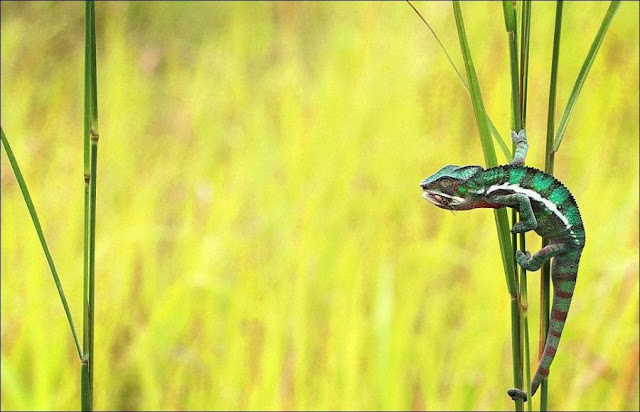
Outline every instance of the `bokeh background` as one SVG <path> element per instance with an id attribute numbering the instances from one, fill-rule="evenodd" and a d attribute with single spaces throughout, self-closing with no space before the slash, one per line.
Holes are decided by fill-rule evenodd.
<path id="1" fill-rule="evenodd" d="M 501 264 L 493 215 L 488 209 L 451 214 L 422 201 L 418 182 L 445 164 L 482 164 L 483 159 L 470 101 L 432 35 L 406 3 L 239 3 L 97 3 L 98 76 L 100 133 L 98 175 L 95 404 L 97 409 L 512 409 L 505 390 L 512 385 L 509 297 Z M 581 208 L 587 235 L 574 302 L 550 378 L 550 409 L 638 410 L 638 2 L 624 2 L 613 21 L 581 95 L 556 160 L 555 174 L 571 189 Z M 81 323 L 82 259 L 82 135 L 84 3 L 1 3 L 1 121 L 29 185 L 78 327 Z M 19 189 L 4 152 L 2 156 L 1 409 L 74 409 L 79 407 L 79 365 L 63 311 Z M 510 85 L 507 42 L 501 3 L 463 3 L 466 26 L 487 109 L 504 138 L 509 136 Z M 529 165 L 542 168 L 555 3 L 533 3 L 528 113 Z M 559 76 L 558 119 L 608 3 L 571 1 L 565 5 Z M 463 66 L 450 2 L 416 4 L 438 33 L 458 66 Z M 532 367 L 536 365 L 539 273 L 529 273 Z M 539 238 L 528 235 L 529 249 L 539 249 Z"/>

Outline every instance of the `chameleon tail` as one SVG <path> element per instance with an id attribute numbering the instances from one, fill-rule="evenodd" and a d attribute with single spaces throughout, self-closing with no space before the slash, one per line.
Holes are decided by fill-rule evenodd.
<path id="1" fill-rule="evenodd" d="M 550 367 L 556 353 L 575 287 L 581 250 L 575 251 L 571 250 L 555 258 L 553 263 L 552 280 L 554 293 L 548 332 L 543 354 L 531 384 L 531 395 L 533 396 L 544 378 L 548 376 Z"/>

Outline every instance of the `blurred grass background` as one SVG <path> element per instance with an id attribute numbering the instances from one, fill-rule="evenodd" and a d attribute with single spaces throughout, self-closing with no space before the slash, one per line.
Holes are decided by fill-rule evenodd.
<path id="1" fill-rule="evenodd" d="M 101 409 L 510 409 L 513 404 L 504 391 L 512 384 L 509 303 L 491 211 L 481 210 L 453 215 L 422 201 L 418 182 L 445 164 L 479 164 L 483 161 L 470 101 L 427 28 L 405 3 L 101 3 L 97 3 L 98 83 L 101 140 L 98 168 L 95 407 Z M 574 301 L 550 379 L 550 409 L 638 410 L 638 2 L 625 2 L 616 16 L 588 78 L 556 161 L 555 174 L 570 187 L 580 206 L 588 235 Z M 1 120 L 29 186 L 78 326 L 81 322 L 82 264 L 82 153 L 83 3 L 1 3 Z M 79 407 L 79 365 L 64 314 L 6 154 L 2 155 L 1 269 L 2 409 L 75 409 Z M 486 106 L 501 134 L 508 139 L 510 92 L 507 40 L 500 3 L 463 3 L 463 12 Z M 533 3 L 528 111 L 529 165 L 542 168 L 555 3 Z M 565 4 L 559 76 L 559 114 L 608 5 L 601 1 Z M 459 65 L 463 67 L 450 3 L 417 3 Z M 531 348 L 537 348 L 538 273 L 529 274 Z M 526 241 L 532 251 L 539 249 L 540 240 L 531 234 Z"/>

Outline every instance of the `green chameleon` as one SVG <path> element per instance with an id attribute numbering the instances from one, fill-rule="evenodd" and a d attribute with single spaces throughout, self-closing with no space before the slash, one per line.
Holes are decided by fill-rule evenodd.
<path id="1" fill-rule="evenodd" d="M 528 145 L 525 133 L 523 129 L 519 133 L 511 132 L 516 148 L 513 160 L 508 164 L 485 169 L 479 166 L 446 166 L 420 183 L 423 190 L 423 198 L 441 208 L 449 210 L 465 210 L 477 208 L 495 208 L 510 207 L 519 211 L 521 220 L 513 225 L 511 233 L 522 233 L 533 230 L 542 237 L 548 239 L 548 245 L 533 255 L 517 249 L 515 256 L 517 263 L 527 271 L 536 271 L 547 261 L 554 257 L 552 276 L 553 288 L 553 300 L 548 333 L 543 354 L 531 384 L 531 395 L 535 394 L 543 379 L 548 376 L 550 366 L 556 353 L 575 287 L 580 257 L 585 244 L 585 231 L 577 204 L 570 192 L 562 183 L 547 173 L 524 165 Z M 527 400 L 526 392 L 518 389 L 509 389 L 508 394 L 513 398 L 517 397 Z"/>

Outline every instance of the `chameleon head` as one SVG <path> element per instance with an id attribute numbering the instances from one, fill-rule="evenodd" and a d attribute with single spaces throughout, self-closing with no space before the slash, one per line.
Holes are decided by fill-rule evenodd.
<path id="1" fill-rule="evenodd" d="M 453 165 L 449 165 L 444 167 L 436 173 L 423 180 L 420 184 L 423 190 L 422 197 L 431 203 L 441 208 L 449 210 L 462 210 L 470 208 L 471 204 L 467 200 L 468 190 L 461 186 L 477 173 L 484 169 L 479 166 L 468 166 L 460 167 Z"/>

